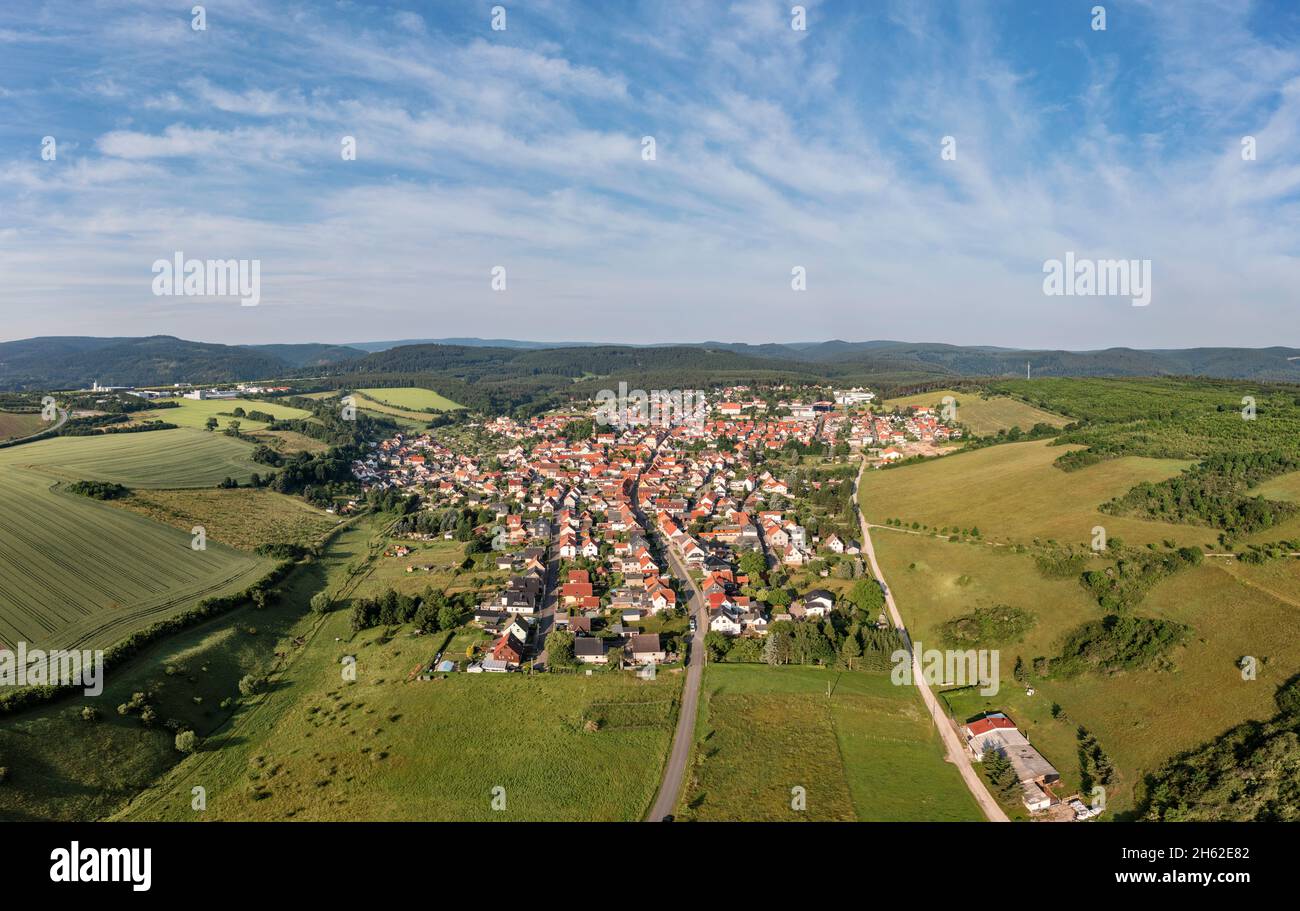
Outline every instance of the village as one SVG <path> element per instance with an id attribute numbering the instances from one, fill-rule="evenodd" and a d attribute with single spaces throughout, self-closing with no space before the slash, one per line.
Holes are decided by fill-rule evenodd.
<path id="1" fill-rule="evenodd" d="M 507 583 L 480 602 L 473 621 L 496 637 L 482 657 L 465 666 L 471 672 L 559 669 L 567 665 L 653 667 L 680 661 L 683 638 L 693 632 L 698 619 L 686 616 L 691 594 L 697 588 L 707 611 L 707 631 L 729 637 L 762 638 L 774 622 L 824 619 L 836 605 L 833 565 L 860 553 L 849 522 L 822 515 L 792 487 L 791 474 L 818 474 L 791 468 L 803 455 L 855 467 L 859 454 L 881 466 L 961 435 L 925 407 L 892 414 L 870 410 L 874 395 L 862 389 L 835 391 L 833 399 L 761 396 L 744 386 L 717 389 L 707 414 L 661 416 L 630 408 L 611 416 L 577 409 L 545 414 L 521 422 L 501 415 L 481 424 L 489 445 L 480 453 L 451 448 L 432 434 L 399 434 L 375 444 L 373 454 L 352 466 L 364 488 L 419 494 L 422 509 L 475 508 L 496 517 L 480 534 L 491 537 L 494 567 L 510 574 Z M 765 570 L 818 581 L 791 598 L 754 596 L 772 589 Z M 815 497 L 826 485 L 848 485 L 841 470 L 839 478 L 806 480 L 802 487 Z M 558 661 L 547 653 L 555 631 L 572 635 L 571 656 L 567 640 Z M 575 439 L 568 428 L 585 420 L 591 432 Z M 810 532 L 803 517 L 818 518 Z"/>

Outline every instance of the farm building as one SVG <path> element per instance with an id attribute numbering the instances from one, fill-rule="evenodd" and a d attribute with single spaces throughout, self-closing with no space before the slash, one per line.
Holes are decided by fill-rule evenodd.
<path id="1" fill-rule="evenodd" d="M 1032 811 L 1046 809 L 1052 804 L 1052 797 L 1045 787 L 1059 780 L 1061 774 L 1028 741 L 1008 716 L 1000 712 L 986 714 L 966 725 L 962 730 L 975 760 L 982 761 L 986 753 L 991 750 L 1005 757 L 1010 763 L 1024 792 L 1023 801 L 1026 807 Z"/>

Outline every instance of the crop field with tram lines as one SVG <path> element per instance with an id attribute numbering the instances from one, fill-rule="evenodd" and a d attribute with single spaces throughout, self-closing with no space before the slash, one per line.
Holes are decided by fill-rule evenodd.
<path id="1" fill-rule="evenodd" d="M 96 437 L 62 437 L 0 450 L 0 641 L 9 647 L 20 641 L 39 647 L 107 647 L 134 632 L 206 598 L 242 591 L 269 569 L 273 563 L 209 539 L 205 550 L 193 550 L 189 530 L 174 528 L 105 503 L 65 491 L 66 481 L 101 480 L 138 488 L 211 487 L 228 475 L 244 480 L 257 466 L 248 459 L 251 445 L 217 434 L 180 429 Z"/>
<path id="2" fill-rule="evenodd" d="M 254 472 L 267 470 L 251 460 L 253 446 L 223 434 L 185 428 L 168 430 L 83 437 L 57 437 L 0 450 L 0 470 L 7 474 L 16 469 L 41 475 L 52 481 L 98 480 L 117 483 L 133 488 L 163 488 L 214 487 L 228 476 L 244 484 Z"/>

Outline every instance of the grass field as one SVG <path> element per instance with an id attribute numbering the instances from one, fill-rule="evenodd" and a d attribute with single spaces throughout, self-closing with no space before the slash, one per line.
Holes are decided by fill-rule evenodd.
<path id="1" fill-rule="evenodd" d="M 204 552 L 191 550 L 191 535 L 96 501 L 51 489 L 49 479 L 32 472 L 7 470 L 0 474 L 0 640 L 11 646 L 20 641 L 46 646 L 106 647 L 126 635 L 206 597 L 243 590 L 272 565 L 212 541 Z"/>
<path id="2" fill-rule="evenodd" d="M 413 387 L 387 387 L 383 388 L 371 388 L 356 390 L 362 394 L 383 404 L 411 412 L 455 410 L 464 407 L 431 390 Z"/>
<path id="3" fill-rule="evenodd" d="M 164 774 L 182 758 L 173 745 L 174 735 L 161 722 L 177 720 L 205 738 L 246 707 L 238 702 L 238 682 L 245 674 L 270 675 L 299 657 L 320 621 L 307 610 L 308 599 L 318 590 L 341 588 L 349 576 L 348 567 L 365 559 L 371 529 L 353 525 L 334 538 L 320 560 L 301 566 L 279 584 L 283 596 L 264 609 L 238 608 L 160 641 L 106 675 L 104 692 L 98 697 L 76 698 L 0 719 L 0 756 L 11 774 L 0 792 L 0 820 L 93 820 L 111 815 Z M 136 715 L 120 716 L 115 709 L 138 692 L 147 692 L 160 722 L 146 728 Z M 89 724 L 79 715 L 86 704 L 99 710 L 102 720 Z M 227 698 L 237 699 L 233 705 L 221 706 Z"/>
<path id="4" fill-rule="evenodd" d="M 270 414 L 278 419 L 285 420 L 310 418 L 310 413 L 293 407 L 256 400 L 197 400 L 180 398 L 172 400 L 180 407 L 159 409 L 139 413 L 139 417 L 162 420 L 183 427 L 203 429 L 208 419 L 212 417 L 218 418 L 219 430 L 224 430 L 231 420 L 239 420 L 242 431 L 249 432 L 266 428 L 267 424 L 247 418 L 232 417 L 231 412 L 238 407 L 248 411 L 256 410 Z"/>
<path id="5" fill-rule="evenodd" d="M 889 400 L 884 403 L 886 408 L 916 406 L 942 409 L 945 396 L 951 396 L 956 402 L 957 420 L 976 435 L 988 435 L 1017 426 L 1026 431 L 1039 422 L 1061 427 L 1070 422 L 1070 418 L 1048 411 L 1006 396 L 991 396 L 983 399 L 977 392 L 961 392 L 954 390 L 938 390 Z"/>
<path id="6" fill-rule="evenodd" d="M 264 489 L 241 489 L 138 490 L 112 504 L 189 533 L 194 526 L 203 526 L 209 539 L 246 550 L 268 543 L 314 544 L 339 523 L 338 519 L 298 499 Z"/>
<path id="7" fill-rule="evenodd" d="M 203 552 L 191 549 L 190 526 L 169 527 L 130 512 L 57 489 L 57 481 L 84 479 L 111 481 L 134 488 L 212 486 L 229 474 L 245 479 L 255 465 L 245 457 L 252 449 L 244 442 L 200 431 L 178 430 L 93 437 L 61 437 L 0 450 L 0 639 L 11 645 L 19 641 L 48 646 L 106 647 L 133 632 L 208 597 L 243 590 L 272 564 L 221 544 L 216 534 Z"/>
<path id="8" fill-rule="evenodd" d="M 42 419 L 39 413 L 17 413 L 0 411 L 0 441 L 23 438 L 38 433 L 50 425 Z"/>
<path id="9" fill-rule="evenodd" d="M 1068 449 L 1037 441 L 1000 445 L 894 469 L 865 472 L 861 485 L 863 513 L 874 524 L 895 518 L 936 528 L 977 526 L 986 540 L 1028 543 L 1036 539 L 1088 545 L 1094 526 L 1104 526 L 1109 537 L 1119 537 L 1131 545 L 1172 540 L 1182 544 L 1201 544 L 1215 540 L 1214 530 L 1101 514 L 1096 507 L 1143 481 L 1158 481 L 1176 475 L 1188 462 L 1130 457 L 1106 461 L 1067 474 L 1051 464 Z"/>
<path id="10" fill-rule="evenodd" d="M 390 638 L 381 630 L 365 631 L 351 642 L 335 643 L 335 636 L 348 637 L 348 618 L 342 612 L 331 616 L 275 686 L 124 814 L 127 819 L 320 820 L 637 820 L 652 800 L 669 746 L 681 676 L 662 673 L 656 681 L 641 681 L 629 674 L 561 675 L 453 675 L 429 682 L 407 681 L 411 670 L 431 658 L 447 634 L 415 637 L 403 629 Z M 190 809 L 190 789 L 198 783 L 208 789 L 208 811 L 201 817 Z M 343 654 L 357 655 L 357 682 L 342 682 L 338 663 Z M 504 788 L 505 809 L 492 810 L 493 788 Z M 604 722 L 598 731 L 587 731 L 586 722 L 599 716 Z"/>
<path id="11" fill-rule="evenodd" d="M 1259 495 L 1271 500 L 1275 500 L 1300 503 L 1300 472 L 1292 472 L 1265 482 L 1250 490 L 1251 495 Z"/>
<path id="12" fill-rule="evenodd" d="M 169 430 L 84 437 L 59 437 L 0 450 L 0 469 L 25 468 L 60 480 L 102 480 L 136 488 L 212 487 L 228 476 L 245 483 L 254 471 L 266 471 L 266 467 L 251 462 L 252 445 L 221 434 L 183 428 Z"/>
<path id="13" fill-rule="evenodd" d="M 945 763 L 941 743 L 916 692 L 893 685 L 885 674 L 850 673 L 807 667 L 711 664 L 707 668 L 695 749 L 695 765 L 679 810 L 681 818 L 707 820 L 787 821 L 792 820 L 976 820 L 982 818 L 955 768 Z M 792 810 L 792 788 L 805 788 L 806 810 Z"/>
<path id="14" fill-rule="evenodd" d="M 459 570 L 465 556 L 463 542 L 440 540 L 426 542 L 392 539 L 391 545 L 403 544 L 413 549 L 406 557 L 382 556 L 377 559 L 372 572 L 366 582 L 365 594 L 377 594 L 389 588 L 411 595 L 422 593 L 429 585 L 452 595 L 463 591 L 499 587 L 509 578 L 509 573 L 494 570 Z"/>
<path id="15" fill-rule="evenodd" d="M 1110 676 L 1087 674 L 1067 680 L 1034 680 L 1036 694 L 1031 697 L 1011 677 L 1017 655 L 1031 666 L 1034 657 L 1056 654 L 1063 636 L 1084 622 L 1100 618 L 1101 610 L 1075 579 L 1043 579 L 1030 555 L 979 544 L 954 544 L 931 537 L 881 529 L 872 532 L 880 564 L 914 640 L 926 647 L 940 647 L 938 628 L 944 622 L 983 606 L 1006 604 L 1033 612 L 1038 621 L 1021 642 L 1000 649 L 1001 692 L 992 698 L 968 696 L 959 704 L 959 715 L 992 709 L 1007 710 L 1036 745 L 1061 772 L 1067 789 L 1080 781 L 1075 729 L 1082 724 L 1095 734 L 1119 772 L 1107 798 L 1114 814 L 1132 809 L 1144 776 L 1171 756 L 1201 744 L 1246 719 L 1271 717 L 1276 686 L 1300 669 L 1300 643 L 1288 634 L 1300 611 L 1300 561 L 1279 561 L 1258 567 L 1213 557 L 1156 585 L 1137 609 L 1139 615 L 1172 619 L 1194 628 L 1190 643 L 1174 653 L 1174 671 L 1132 671 Z M 901 487 L 866 489 L 862 508 L 869 514 L 899 510 L 898 501 L 921 495 L 916 489 Z M 962 498 L 956 485 L 951 494 L 972 505 L 964 520 L 991 527 L 1004 521 L 971 478 L 969 494 Z M 1077 514 L 1090 501 L 1064 488 L 1056 493 L 1056 508 L 1064 515 Z M 1245 654 L 1261 660 L 1259 679 L 1245 683 L 1235 663 Z M 946 460 L 949 469 L 958 469 L 966 459 L 1039 444 L 999 447 Z M 1180 538 L 1185 527 L 1160 524 L 1161 537 Z M 1031 523 L 1041 523 L 1040 512 L 1030 504 L 1025 511 Z M 1207 539 L 1208 530 L 1192 528 L 1191 542 Z M 1074 479 L 1107 463 L 1065 476 Z M 1134 544 L 1140 536 L 1130 529 L 1124 535 Z M 1052 704 L 1061 706 L 1061 717 L 1052 718 Z"/>

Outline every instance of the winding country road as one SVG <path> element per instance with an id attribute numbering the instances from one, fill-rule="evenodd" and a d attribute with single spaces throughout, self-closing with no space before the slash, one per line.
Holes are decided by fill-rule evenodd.
<path id="1" fill-rule="evenodd" d="M 969 790 L 987 819 L 996 822 L 1008 822 L 1009 818 L 993 798 L 982 779 L 974 769 L 965 748 L 961 743 L 946 714 L 939 705 L 922 673 L 920 657 L 912 648 L 912 641 L 903 622 L 892 593 L 880 569 L 870 536 L 869 526 L 859 507 L 859 483 L 867 465 L 865 458 L 854 482 L 853 500 L 861 528 L 863 550 L 868 558 L 872 572 L 884 590 L 886 603 L 892 622 L 902 635 L 912 661 L 912 677 L 944 743 L 948 761 L 956 766 Z"/>

